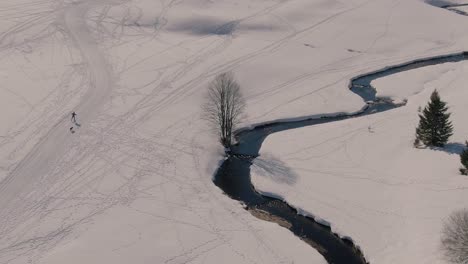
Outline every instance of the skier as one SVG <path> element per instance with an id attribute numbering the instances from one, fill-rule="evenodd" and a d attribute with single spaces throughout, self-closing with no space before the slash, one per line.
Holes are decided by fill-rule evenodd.
<path id="1" fill-rule="evenodd" d="M 76 114 L 77 113 L 73 112 L 72 112 L 71 116 L 72 114 L 71 121 L 74 123 L 76 123 Z"/>

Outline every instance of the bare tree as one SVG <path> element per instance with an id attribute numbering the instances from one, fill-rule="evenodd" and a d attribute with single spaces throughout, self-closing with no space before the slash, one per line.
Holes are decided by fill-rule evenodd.
<path id="1" fill-rule="evenodd" d="M 232 143 L 233 131 L 240 122 L 245 106 L 245 101 L 242 95 L 238 84 L 231 73 L 221 73 L 209 84 L 206 102 L 203 107 L 204 119 L 208 120 L 214 127 L 218 133 L 220 142 L 224 147 L 229 148 Z"/>
<path id="2" fill-rule="evenodd" d="M 452 214 L 444 225 L 442 235 L 442 247 L 444 251 L 445 255 L 451 263 L 464 264 L 468 264 L 468 212 L 467 208 L 453 213 Z"/>

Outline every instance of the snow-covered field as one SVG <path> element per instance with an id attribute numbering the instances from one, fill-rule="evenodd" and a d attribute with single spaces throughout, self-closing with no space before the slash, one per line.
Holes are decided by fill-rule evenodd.
<path id="1" fill-rule="evenodd" d="M 443 221 L 454 210 L 464 208 L 468 197 L 468 177 L 459 175 L 459 153 L 468 134 L 466 119 L 468 90 L 466 88 L 468 63 L 463 62 L 424 68 L 380 79 L 373 84 L 378 90 L 378 95 L 409 98 L 408 105 L 392 111 L 334 123 L 277 133 L 267 138 L 262 147 L 260 162 L 268 164 L 269 160 L 280 160 L 291 172 L 290 179 L 279 181 L 254 165 L 253 170 L 253 182 L 258 190 L 277 194 L 292 205 L 302 210 L 304 214 L 316 216 L 332 224 L 332 229 L 343 235 L 350 236 L 363 250 L 370 263 L 444 263 L 440 249 L 440 232 Z M 417 111 L 419 106 L 424 106 L 435 87 L 439 90 L 442 98 L 449 102 L 455 133 L 446 149 L 434 150 L 413 148 L 414 130 L 418 122 Z"/>
<path id="2" fill-rule="evenodd" d="M 419 0 L 288 0 L 185 0 L 1 0 L 0 5 L 0 250 L 0 263 L 324 263 L 323 258 L 309 246 L 278 225 L 258 220 L 223 194 L 210 180 L 223 153 L 199 114 L 206 85 L 217 73 L 232 70 L 243 87 L 248 103 L 246 126 L 272 120 L 360 109 L 364 103 L 346 88 L 350 77 L 386 66 L 418 58 L 462 51 L 468 42 L 468 18 L 436 7 Z M 442 97 L 451 103 L 456 128 L 455 143 L 463 141 L 467 132 L 462 123 L 465 63 L 410 72 L 378 81 L 379 92 L 410 99 L 408 107 L 378 115 L 278 134 L 268 138 L 262 151 L 279 157 L 297 172 L 297 183 L 292 185 L 278 184 L 258 175 L 253 178 L 260 189 L 281 195 L 294 205 L 331 222 L 341 233 L 352 237 L 372 263 L 438 263 L 437 242 L 441 219 L 453 209 L 462 205 L 465 182 L 457 175 L 458 157 L 441 151 L 411 149 L 417 107 L 425 102 L 432 87 L 440 88 Z M 74 135 L 69 132 L 71 111 L 76 111 L 81 126 Z M 369 125 L 376 131 L 371 134 L 366 131 Z"/>

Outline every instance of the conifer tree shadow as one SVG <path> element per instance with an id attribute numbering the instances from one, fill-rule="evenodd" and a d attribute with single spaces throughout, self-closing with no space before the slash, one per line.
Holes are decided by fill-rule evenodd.
<path id="1" fill-rule="evenodd" d="M 445 152 L 449 154 L 454 154 L 458 155 L 462 153 L 466 146 L 464 145 L 466 144 L 459 143 L 453 142 L 455 143 L 448 143 L 443 147 L 431 147 L 429 148 L 433 150 Z"/>
<path id="2" fill-rule="evenodd" d="M 255 159 L 251 168 L 253 172 L 260 176 L 268 178 L 278 183 L 285 183 L 289 185 L 296 184 L 298 175 L 282 161 L 278 159 L 271 155 L 262 155 Z"/>

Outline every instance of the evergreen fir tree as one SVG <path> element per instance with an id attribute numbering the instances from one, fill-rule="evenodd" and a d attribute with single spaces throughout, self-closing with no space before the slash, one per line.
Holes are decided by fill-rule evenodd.
<path id="1" fill-rule="evenodd" d="M 450 121 L 449 122 L 450 113 L 447 112 L 448 108 L 445 102 L 441 100 L 437 90 L 435 90 L 431 95 L 430 101 L 419 116 L 420 118 L 419 125 L 416 130 L 416 136 L 417 140 L 427 146 L 443 147 L 447 142 L 449 138 L 453 133 L 453 127 Z"/>
<path id="2" fill-rule="evenodd" d="M 463 166 L 464 167 L 460 168 L 460 172 L 464 175 L 468 175 L 468 141 L 465 142 L 466 146 L 462 153 L 460 155 L 460 159 Z"/>

